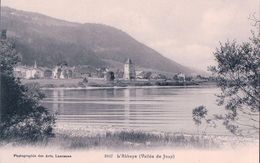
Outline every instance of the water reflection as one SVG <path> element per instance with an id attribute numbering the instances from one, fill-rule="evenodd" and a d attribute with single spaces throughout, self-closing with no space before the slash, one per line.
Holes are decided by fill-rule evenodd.
<path id="1" fill-rule="evenodd" d="M 202 104 L 209 108 L 211 112 L 215 112 L 219 110 L 216 104 L 214 95 L 218 89 L 214 88 L 151 88 L 147 89 L 143 88 L 126 88 L 122 89 L 107 89 L 85 90 L 65 90 L 61 89 L 44 91 L 47 97 L 42 103 L 51 110 L 59 113 L 57 122 L 59 123 L 74 124 L 86 126 L 100 127 L 101 126 L 109 126 L 127 128 L 135 128 L 145 130 L 170 131 L 181 132 L 195 132 L 197 131 L 191 116 L 192 109 Z M 224 130 L 211 130 L 210 133 L 220 132 L 224 133 Z"/>
<path id="2" fill-rule="evenodd" d="M 53 95 L 52 96 L 54 101 L 58 101 L 57 103 L 53 103 L 53 111 L 56 113 L 60 113 L 64 107 L 64 102 L 63 104 L 64 100 L 64 91 L 63 89 L 59 89 L 59 90 L 52 91 Z"/>
<path id="3" fill-rule="evenodd" d="M 124 89 L 123 93 L 124 91 L 124 122 L 127 127 L 129 127 L 129 123 L 130 111 L 130 90 L 128 89 Z"/>

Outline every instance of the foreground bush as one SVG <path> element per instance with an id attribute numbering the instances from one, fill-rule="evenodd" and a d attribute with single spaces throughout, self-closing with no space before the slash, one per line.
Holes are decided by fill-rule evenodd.
<path id="1" fill-rule="evenodd" d="M 38 102 L 44 97 L 36 86 L 29 87 L 22 85 L 19 79 L 15 78 L 13 74 L 13 68 L 19 60 L 19 58 L 12 43 L 11 43 L 6 40 L 0 40 L 0 101 L 0 140 L 11 141 L 16 141 L 21 142 L 25 141 L 34 142 L 41 140 L 44 140 L 54 135 L 53 134 L 54 117 L 49 113 L 46 108 L 42 107 Z"/>

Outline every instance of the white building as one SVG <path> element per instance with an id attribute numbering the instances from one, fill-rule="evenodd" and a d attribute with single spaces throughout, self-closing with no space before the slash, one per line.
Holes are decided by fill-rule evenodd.
<path id="1" fill-rule="evenodd" d="M 15 67 L 14 69 L 14 73 L 16 77 L 28 79 L 35 79 L 44 77 L 44 72 L 40 69 L 37 67 L 37 63 L 35 61 L 34 67 L 20 66 Z"/>
<path id="2" fill-rule="evenodd" d="M 74 68 L 70 68 L 66 66 L 60 65 L 61 66 L 56 66 L 53 71 L 53 78 L 56 79 L 67 79 L 72 78 L 72 73 L 73 75 Z"/>
<path id="3" fill-rule="evenodd" d="M 138 70 L 139 71 L 135 71 L 136 77 L 136 79 L 144 79 L 144 71 Z"/>
<path id="4" fill-rule="evenodd" d="M 186 78 L 185 74 L 181 73 L 178 73 L 177 76 L 178 80 L 185 82 Z"/>
<path id="5" fill-rule="evenodd" d="M 127 59 L 126 63 L 125 61 L 124 70 L 124 74 L 123 78 L 126 80 L 135 80 L 136 76 L 135 72 L 135 68 L 133 62 L 132 63 L 131 59 Z"/>

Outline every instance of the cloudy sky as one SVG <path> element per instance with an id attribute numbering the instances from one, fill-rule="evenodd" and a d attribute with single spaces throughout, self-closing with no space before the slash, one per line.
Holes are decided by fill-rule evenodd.
<path id="1" fill-rule="evenodd" d="M 37 12 L 50 16 L 75 22 L 88 23 L 100 23 L 110 25 L 119 28 L 128 33 L 136 39 L 155 49 L 163 55 L 184 65 L 204 70 L 210 65 L 214 64 L 214 58 L 212 53 L 219 44 L 219 41 L 233 40 L 242 41 L 247 39 L 250 35 L 250 31 L 253 23 L 248 20 L 249 15 L 255 12 L 259 13 L 260 0 L 168 0 L 2 0 L 3 5 L 18 9 Z"/>

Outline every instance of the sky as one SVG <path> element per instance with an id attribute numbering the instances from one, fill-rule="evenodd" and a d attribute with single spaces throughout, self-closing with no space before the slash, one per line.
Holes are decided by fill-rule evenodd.
<path id="1" fill-rule="evenodd" d="M 246 41 L 250 37 L 252 28 L 254 31 L 253 23 L 247 18 L 254 13 L 258 16 L 260 5 L 260 0 L 2 0 L 2 5 L 21 10 L 37 12 L 53 17 L 74 22 L 85 23 L 100 23 L 116 27 L 126 32 L 139 41 L 147 45 L 160 53 L 164 56 L 173 60 L 183 65 L 202 70 L 207 70 L 207 66 L 215 64 L 213 52 L 219 46 L 219 42 L 224 42 L 228 40 Z"/>

